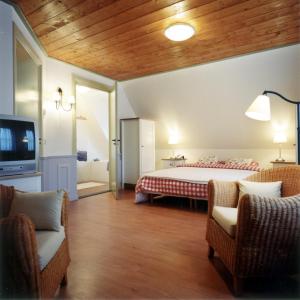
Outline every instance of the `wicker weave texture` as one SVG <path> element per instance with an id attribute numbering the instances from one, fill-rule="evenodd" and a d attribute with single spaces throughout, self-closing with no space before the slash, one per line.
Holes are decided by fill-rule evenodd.
<path id="1" fill-rule="evenodd" d="M 250 181 L 265 182 L 282 181 L 282 197 L 286 197 L 295 195 L 300 193 L 300 166 L 289 166 L 285 167 L 277 168 L 265 170 L 247 177 L 246 180 Z"/>
<path id="2" fill-rule="evenodd" d="M 294 259 L 292 256 L 299 240 L 300 234 L 300 200 L 299 196 L 279 199 L 270 199 L 265 197 L 253 195 L 247 195 L 240 201 L 237 231 L 237 236 L 236 240 L 237 248 L 236 272 L 242 277 L 271 275 L 273 274 L 288 273 L 290 265 L 289 262 Z"/>
<path id="3" fill-rule="evenodd" d="M 65 192 L 62 207 L 62 212 L 61 223 L 64 227 L 66 237 L 55 255 L 44 269 L 40 272 L 36 240 L 34 226 L 29 218 L 24 215 L 19 215 L 12 217 L 2 218 L 0 222 L 1 254 L 1 271 L 5 269 L 5 280 L 2 281 L 2 287 L 0 295 L 9 298 L 25 297 L 26 298 L 52 298 L 66 274 L 70 259 L 68 241 L 68 226 L 67 211 L 69 199 Z M 4 209 L 2 216 L 8 216 L 9 210 L 14 193 L 13 187 L 0 186 L 0 207 Z"/>
<path id="4" fill-rule="evenodd" d="M 219 255 L 222 259 L 225 265 L 232 274 L 234 272 L 235 264 L 235 257 L 231 254 L 235 253 L 235 249 L 236 245 L 234 239 L 231 238 L 219 225 L 214 219 L 210 218 L 209 217 L 208 225 L 209 231 L 207 231 L 207 233 L 206 238 L 210 246 L 217 251 Z"/>
<path id="5" fill-rule="evenodd" d="M 41 273 L 41 295 L 43 299 L 51 298 L 54 296 L 57 289 L 62 281 L 65 274 L 67 268 L 70 262 L 70 259 L 68 247 L 68 242 L 65 238 L 59 249 L 55 255 L 49 263 Z"/>
<path id="6" fill-rule="evenodd" d="M 238 200 L 238 194 L 239 192 L 237 183 L 235 182 L 222 181 L 210 180 L 208 183 L 208 216 L 211 217 L 212 215 L 212 211 L 214 206 L 235 207 L 237 206 Z"/>
<path id="7" fill-rule="evenodd" d="M 4 218 L 0 221 L 1 258 L 1 272 L 6 275 L 2 277 L 1 298 L 17 298 L 21 297 L 30 298 L 30 297 L 39 298 L 40 294 L 40 281 L 36 239 L 35 236 L 34 226 L 31 221 L 27 216 L 20 214 L 15 216 Z"/>
<path id="8" fill-rule="evenodd" d="M 282 181 L 282 196 L 290 198 L 270 199 L 264 197 L 249 195 L 244 195 L 239 201 L 239 205 L 236 238 L 233 238 L 226 233 L 211 216 L 213 205 L 234 206 L 238 199 L 238 192 L 234 197 L 234 183 L 227 183 L 212 181 L 208 184 L 209 192 L 209 197 L 208 201 L 209 209 L 206 238 L 209 244 L 218 254 L 228 269 L 235 278 L 240 278 L 262 276 L 275 276 L 282 275 L 291 270 L 289 267 L 291 261 L 296 261 L 297 247 L 300 241 L 300 203 L 299 199 L 300 189 L 300 166 L 291 166 L 287 167 L 266 170 L 248 177 L 247 180 L 261 182 Z M 291 197 L 297 195 L 297 197 Z"/>
<path id="9" fill-rule="evenodd" d="M 14 187 L 9 187 L 2 185 L 0 185 L 0 218 L 7 217 L 9 213 L 14 195 Z"/>

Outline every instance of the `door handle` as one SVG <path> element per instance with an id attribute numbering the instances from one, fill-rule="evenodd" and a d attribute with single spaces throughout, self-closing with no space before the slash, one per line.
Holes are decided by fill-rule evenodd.
<path id="1" fill-rule="evenodd" d="M 120 142 L 120 139 L 115 139 L 117 138 L 113 139 L 112 138 L 113 145 L 118 145 L 118 142 Z"/>

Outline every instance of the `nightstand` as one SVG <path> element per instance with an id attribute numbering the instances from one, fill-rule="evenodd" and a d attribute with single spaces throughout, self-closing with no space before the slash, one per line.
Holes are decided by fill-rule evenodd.
<path id="1" fill-rule="evenodd" d="M 295 165 L 296 163 L 297 162 L 287 161 L 271 161 L 272 165 L 273 163 L 273 168 L 282 167 L 291 165 Z"/>
<path id="2" fill-rule="evenodd" d="M 186 158 L 164 158 L 162 159 L 163 163 L 163 168 L 170 168 L 175 167 L 179 165 L 184 164 L 186 160 Z"/>

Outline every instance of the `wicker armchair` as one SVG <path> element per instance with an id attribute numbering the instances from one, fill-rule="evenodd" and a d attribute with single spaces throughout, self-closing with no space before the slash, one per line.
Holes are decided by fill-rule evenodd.
<path id="1" fill-rule="evenodd" d="M 281 198 L 276 201 L 271 201 L 267 198 L 263 199 L 253 195 L 245 195 L 240 199 L 238 205 L 238 186 L 237 182 L 232 182 L 210 181 L 208 185 L 208 215 L 206 239 L 209 245 L 209 250 L 208 254 L 209 258 L 213 258 L 215 250 L 233 277 L 233 290 L 236 295 L 242 294 L 242 287 L 243 279 L 249 277 L 276 276 L 285 274 L 291 271 L 291 266 L 299 266 L 295 259 L 298 259 L 297 248 L 299 246 L 300 232 L 300 203 L 299 199 L 289 200 Z M 250 176 L 245 180 L 261 182 L 282 181 L 282 197 L 294 196 L 300 193 L 300 166 L 293 166 L 266 170 Z M 234 237 L 226 232 L 215 220 L 212 213 L 215 205 L 225 207 L 238 207 L 236 228 Z"/>
<path id="2" fill-rule="evenodd" d="M 70 262 L 67 233 L 67 211 L 68 197 L 65 192 L 62 208 L 62 212 L 61 223 L 65 231 L 65 238 L 55 254 L 45 268 L 41 272 L 38 256 L 36 239 L 34 225 L 28 217 L 22 214 L 10 217 L 8 217 L 12 200 L 14 196 L 14 188 L 0 185 L 0 233 L 1 253 L 0 269 L 2 282 L 0 282 L 0 298 L 52 298 L 59 286 L 67 284 L 67 268 Z"/>

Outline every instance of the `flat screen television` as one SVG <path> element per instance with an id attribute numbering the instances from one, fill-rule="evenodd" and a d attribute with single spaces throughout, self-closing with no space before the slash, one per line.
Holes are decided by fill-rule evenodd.
<path id="1" fill-rule="evenodd" d="M 0 176 L 12 175 L 36 172 L 37 168 L 38 150 L 38 130 L 36 122 L 31 119 L 23 117 L 7 115 L 0 115 Z"/>

